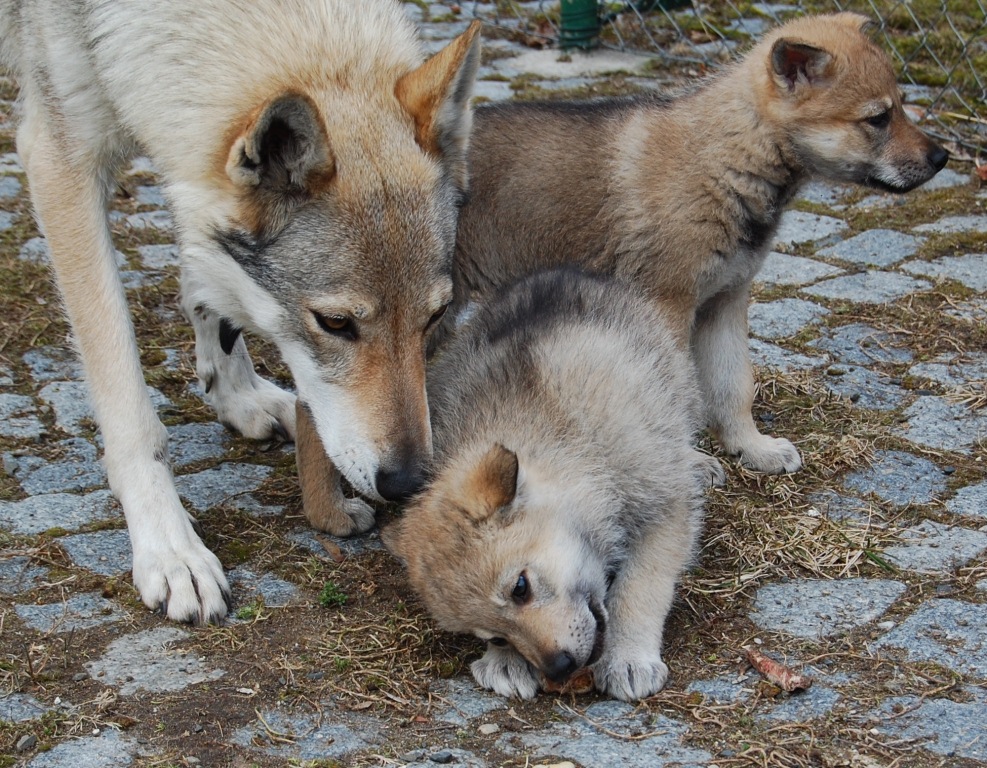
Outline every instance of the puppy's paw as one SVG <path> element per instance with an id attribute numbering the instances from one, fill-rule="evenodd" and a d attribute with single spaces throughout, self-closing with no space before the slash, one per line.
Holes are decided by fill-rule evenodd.
<path id="1" fill-rule="evenodd" d="M 756 471 L 774 474 L 794 473 L 802 468 L 802 459 L 796 447 L 789 441 L 783 438 L 775 438 L 765 435 L 758 435 L 758 440 L 749 445 L 743 446 L 739 452 L 740 460 L 743 466 Z"/>
<path id="2" fill-rule="evenodd" d="M 322 502 L 320 508 L 316 508 L 316 502 L 305 504 L 305 513 L 314 528 L 325 531 L 335 536 L 344 538 L 361 534 L 373 528 L 376 522 L 375 513 L 372 507 L 360 498 L 347 498 L 339 496 L 339 508 L 330 510 L 325 508 L 329 501 Z"/>
<path id="3" fill-rule="evenodd" d="M 697 469 L 700 474 L 702 482 L 710 487 L 722 487 L 726 485 L 726 474 L 719 460 L 711 455 L 696 451 L 697 457 Z"/>
<path id="4" fill-rule="evenodd" d="M 593 666 L 594 677 L 597 689 L 618 699 L 631 702 L 649 697 L 662 689 L 668 677 L 668 668 L 659 655 L 635 651 L 607 653 Z"/>
<path id="5" fill-rule="evenodd" d="M 507 697 L 518 697 L 522 699 L 533 699 L 537 693 L 539 688 L 537 675 L 529 663 L 512 648 L 495 646 L 488 643 L 487 651 L 482 658 L 472 663 L 471 670 L 476 681 L 481 687 L 492 690 L 500 695 Z"/>

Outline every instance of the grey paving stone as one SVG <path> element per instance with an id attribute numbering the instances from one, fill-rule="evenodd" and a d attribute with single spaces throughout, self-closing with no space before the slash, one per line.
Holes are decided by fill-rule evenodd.
<path id="1" fill-rule="evenodd" d="M 14 533 L 26 535 L 32 535 L 56 528 L 72 530 L 93 522 L 121 517 L 118 506 L 109 490 L 100 490 L 84 495 L 60 493 L 32 496 L 17 502 L 0 502 L 0 526 Z"/>
<path id="2" fill-rule="evenodd" d="M 71 438 L 57 443 L 64 451 L 63 456 L 60 460 L 17 471 L 15 476 L 26 493 L 34 495 L 82 491 L 106 486 L 107 480 L 105 469 L 99 459 L 96 447 L 84 438 Z"/>
<path id="3" fill-rule="evenodd" d="M 36 409 L 33 398 L 23 395 L 8 393 L 0 393 L 0 436 L 25 440 L 37 440 L 46 430 L 44 423 L 35 415 Z"/>
<path id="4" fill-rule="evenodd" d="M 10 368 L 4 365 L 0 364 L 0 386 L 10 386 L 14 384 L 13 374 Z"/>
<path id="5" fill-rule="evenodd" d="M 59 538 L 58 543 L 66 552 L 74 564 L 102 576 L 116 576 L 130 571 L 132 567 L 131 544 L 127 530 L 104 530 L 96 532 L 72 535 Z"/>
<path id="6" fill-rule="evenodd" d="M 803 293 L 820 298 L 855 302 L 867 304 L 881 304 L 893 301 L 914 292 L 927 290 L 932 286 L 927 282 L 896 273 L 869 271 L 864 273 L 835 277 L 801 289 Z"/>
<path id="7" fill-rule="evenodd" d="M 883 332 L 864 324 L 851 324 L 830 329 L 824 329 L 820 338 L 809 342 L 808 346 L 827 352 L 838 362 L 857 365 L 869 365 L 873 363 L 909 363 L 913 356 L 910 350 L 895 346 L 905 343 L 903 337 Z"/>
<path id="8" fill-rule="evenodd" d="M 854 191 L 852 187 L 840 186 L 821 181 L 814 180 L 805 185 L 798 195 L 797 199 L 822 205 L 835 206 L 843 202 L 846 196 Z"/>
<path id="9" fill-rule="evenodd" d="M 480 690 L 470 682 L 452 679 L 436 681 L 429 689 L 442 702 L 449 705 L 436 713 L 434 720 L 458 726 L 464 726 L 495 711 L 507 709 L 509 705 L 506 699 L 491 692 Z"/>
<path id="10" fill-rule="evenodd" d="M 511 742 L 516 738 L 536 756 L 553 756 L 575 761 L 586 768 L 660 768 L 673 765 L 677 768 L 706 768 L 714 757 L 704 750 L 683 745 L 682 740 L 688 731 L 688 725 L 665 716 L 638 712 L 631 705 L 614 701 L 594 703 L 585 712 L 585 718 L 576 718 L 564 723 L 554 723 L 540 732 L 522 732 L 515 737 L 506 737 L 498 740 L 497 747 L 512 753 Z M 630 741 L 626 737 L 634 735 L 636 740 Z"/>
<path id="11" fill-rule="evenodd" d="M 948 216 L 938 221 L 913 227 L 913 231 L 927 233 L 937 233 L 941 234 L 970 232 L 987 233 L 987 215 L 979 214 Z"/>
<path id="12" fill-rule="evenodd" d="M 930 503 L 946 491 L 946 478 L 941 469 L 929 460 L 902 451 L 876 451 L 871 466 L 851 473 L 844 478 L 843 486 L 864 494 L 873 494 L 883 500 L 900 506 Z"/>
<path id="13" fill-rule="evenodd" d="M 110 766 L 121 768 L 131 765 L 139 750 L 137 745 L 127 736 L 111 728 L 106 728 L 97 736 L 90 736 L 60 742 L 51 749 L 38 755 L 27 764 L 29 768 L 106 768 Z"/>
<path id="14" fill-rule="evenodd" d="M 255 602 L 259 598 L 263 599 L 264 605 L 269 608 L 279 608 L 284 607 L 299 599 L 300 594 L 298 588 L 293 584 L 268 573 L 259 574 L 244 566 L 240 566 L 230 571 L 227 575 L 229 581 L 238 594 L 236 604 L 240 606 Z"/>
<path id="15" fill-rule="evenodd" d="M 961 321 L 973 324 L 987 324 L 987 299 L 980 297 L 974 297 L 968 300 L 957 302 L 956 304 L 944 310 L 945 314 Z"/>
<path id="16" fill-rule="evenodd" d="M 978 253 L 949 257 L 943 257 L 931 262 L 917 260 L 902 265 L 903 270 L 912 274 L 930 277 L 938 281 L 949 279 L 958 282 L 971 289 L 982 293 L 987 291 L 987 254 Z"/>
<path id="17" fill-rule="evenodd" d="M 809 284 L 821 279 L 841 274 L 843 270 L 825 263 L 802 257 L 771 251 L 768 255 L 754 279 L 755 283 L 766 285 L 789 285 L 800 286 Z"/>
<path id="18" fill-rule="evenodd" d="M 941 355 L 931 361 L 913 366 L 907 371 L 910 375 L 933 380 L 945 386 L 956 386 L 973 381 L 987 381 L 987 353 L 974 353 L 967 355 Z"/>
<path id="19" fill-rule="evenodd" d="M 987 550 L 987 533 L 959 526 L 947 526 L 927 519 L 917 526 L 903 532 L 901 538 L 904 544 L 884 549 L 883 557 L 902 569 L 924 573 L 935 573 L 948 574 L 955 568 L 966 564 Z"/>
<path id="20" fill-rule="evenodd" d="M 231 740 L 235 744 L 260 750 L 267 754 L 284 759 L 312 760 L 344 757 L 353 752 L 382 744 L 381 722 L 367 717 L 359 717 L 350 712 L 344 716 L 327 703 L 321 714 L 295 714 L 281 710 L 270 710 L 262 713 L 263 720 L 274 731 L 294 736 L 292 744 L 272 743 L 268 736 L 268 729 L 260 725 L 247 725 L 235 731 Z"/>
<path id="21" fill-rule="evenodd" d="M 915 254 L 925 239 L 886 229 L 872 229 L 834 245 L 817 251 L 817 256 L 831 258 L 861 266 L 869 266 L 886 267 L 891 266 Z"/>
<path id="22" fill-rule="evenodd" d="M 977 582 L 976 587 L 977 590 L 983 592 L 987 592 L 987 579 Z"/>
<path id="23" fill-rule="evenodd" d="M 377 529 L 349 538 L 341 538 L 306 527 L 295 531 L 288 534 L 288 538 L 292 543 L 305 549 L 320 557 L 326 558 L 327 554 L 326 547 L 321 543 L 320 538 L 330 542 L 339 548 L 343 554 L 350 556 L 357 556 L 370 551 L 380 551 L 384 549 Z"/>
<path id="24" fill-rule="evenodd" d="M 479 80 L 475 82 L 473 89 L 473 98 L 489 101 L 500 101 L 513 98 L 514 93 L 510 82 L 495 80 Z"/>
<path id="25" fill-rule="evenodd" d="M 204 511 L 224 503 L 237 503 L 237 497 L 257 489 L 272 472 L 270 467 L 259 465 L 240 463 L 225 463 L 216 468 L 188 475 L 181 475 L 176 478 L 176 485 L 180 496 L 188 501 L 197 511 Z"/>
<path id="26" fill-rule="evenodd" d="M 843 697 L 834 689 L 815 682 L 809 689 L 780 696 L 775 701 L 773 706 L 757 719 L 764 721 L 779 721 L 803 723 L 807 721 L 828 716 Z"/>
<path id="27" fill-rule="evenodd" d="M 24 171 L 22 166 L 16 153 L 13 152 L 0 155 L 0 173 L 4 174 L 15 173 L 23 173 Z"/>
<path id="28" fill-rule="evenodd" d="M 947 510 L 951 513 L 968 517 L 974 517 L 987 518 L 987 481 L 974 485 L 966 486 L 958 490 L 953 498 L 947 502 Z"/>
<path id="29" fill-rule="evenodd" d="M 749 699 L 755 690 L 748 685 L 744 684 L 748 682 L 747 678 L 738 679 L 735 675 L 708 680 L 698 680 L 691 682 L 685 690 L 690 693 L 699 693 L 707 700 L 722 704 L 734 704 Z"/>
<path id="30" fill-rule="evenodd" d="M 145 230 L 150 229 L 162 231 L 169 231 L 173 229 L 174 225 L 171 215 L 166 210 L 154 210 L 156 211 L 141 212 L 125 216 L 124 222 L 129 228 L 137 230 Z"/>
<path id="31" fill-rule="evenodd" d="M 118 604 L 102 597 L 97 593 L 87 593 L 70 596 L 64 602 L 42 605 L 14 605 L 15 612 L 26 625 L 41 633 L 78 631 L 123 620 L 126 616 Z"/>
<path id="32" fill-rule="evenodd" d="M 34 697 L 27 694 L 12 693 L 0 696 L 0 721 L 13 722 L 24 722 L 39 718 L 50 710 L 41 702 Z"/>
<path id="33" fill-rule="evenodd" d="M 50 263 L 50 255 L 46 240 L 42 237 L 35 237 L 26 241 L 19 250 L 18 256 L 19 260 L 31 263 L 40 264 Z"/>
<path id="34" fill-rule="evenodd" d="M 11 228 L 17 219 L 17 215 L 6 211 L 0 211 L 0 232 Z"/>
<path id="35" fill-rule="evenodd" d="M 47 403 L 55 410 L 57 426 L 69 434 L 78 436 L 86 431 L 85 422 L 95 419 L 90 405 L 88 388 L 84 381 L 51 381 L 39 393 L 39 397 Z M 147 389 L 152 403 L 156 409 L 170 408 L 172 404 L 158 389 L 148 386 Z"/>
<path id="36" fill-rule="evenodd" d="M 900 648 L 905 650 L 907 660 L 932 661 L 960 672 L 982 678 L 987 676 L 987 605 L 969 603 L 951 599 L 940 599 L 927 602 L 917 608 L 914 613 L 892 630 L 873 644 L 873 648 Z"/>
<path id="37" fill-rule="evenodd" d="M 179 247 L 173 244 L 140 245 L 137 250 L 143 265 L 146 269 L 161 270 L 170 267 L 176 267 L 180 265 L 180 254 Z"/>
<path id="38" fill-rule="evenodd" d="M 106 685 L 118 688 L 120 695 L 128 696 L 142 690 L 154 693 L 184 690 L 192 685 L 219 679 L 227 673 L 221 669 L 208 669 L 204 661 L 188 651 L 173 648 L 174 644 L 191 637 L 189 633 L 176 627 L 158 627 L 123 636 L 110 643 L 101 659 L 85 663 L 85 668 L 92 678 Z"/>
<path id="39" fill-rule="evenodd" d="M 914 696 L 895 697 L 884 702 L 879 710 L 874 724 L 879 733 L 889 734 L 895 738 L 919 742 L 915 745 L 937 754 L 952 758 L 967 758 L 973 760 L 987 760 L 987 697 L 981 689 L 971 686 L 962 689 L 968 700 L 957 702 L 942 698 L 932 698 L 920 699 Z"/>
<path id="40" fill-rule="evenodd" d="M 842 634 L 872 621 L 884 613 L 905 590 L 907 585 L 896 581 L 859 578 L 833 581 L 809 579 L 766 585 L 758 590 L 750 617 L 758 626 L 770 631 L 780 631 L 794 636 L 815 639 Z"/>
<path id="41" fill-rule="evenodd" d="M 785 211 L 775 237 L 773 248 L 819 242 L 835 236 L 847 229 L 848 225 L 841 219 L 793 210 Z"/>
<path id="42" fill-rule="evenodd" d="M 221 424 L 211 422 L 209 423 L 194 423 L 179 425 L 168 428 L 168 450 L 171 463 L 173 467 L 182 467 L 201 461 L 222 459 L 227 453 L 231 435 Z"/>
<path id="43" fill-rule="evenodd" d="M 776 369 L 786 372 L 811 369 L 817 366 L 823 365 L 828 361 L 823 357 L 811 357 L 787 350 L 777 345 L 755 338 L 751 338 L 748 343 L 752 361 L 757 366 Z"/>
<path id="44" fill-rule="evenodd" d="M 166 208 L 167 202 L 161 189 L 159 186 L 137 186 L 134 192 L 135 199 L 138 204 L 152 206 L 159 208 Z"/>
<path id="45" fill-rule="evenodd" d="M 826 370 L 823 382 L 830 391 L 850 400 L 859 407 L 875 410 L 895 410 L 912 396 L 900 386 L 900 379 L 856 366 L 832 366 Z"/>
<path id="46" fill-rule="evenodd" d="M 765 303 L 754 303 L 749 308 L 749 319 L 750 331 L 758 336 L 771 339 L 787 338 L 795 335 L 807 325 L 818 322 L 821 317 L 829 314 L 829 310 L 815 303 L 795 298 L 787 298 Z"/>
<path id="47" fill-rule="evenodd" d="M 825 515 L 828 519 L 840 522 L 850 522 L 868 525 L 884 526 L 886 522 L 880 509 L 867 500 L 843 494 L 828 489 L 818 493 L 811 494 L 807 497 L 821 515 Z"/>
<path id="48" fill-rule="evenodd" d="M 23 362 L 29 367 L 33 379 L 38 382 L 59 381 L 81 381 L 84 377 L 82 364 L 75 352 L 64 347 L 48 346 L 31 348 L 22 357 Z"/>
<path id="49" fill-rule="evenodd" d="M 21 193 L 22 187 L 20 180 L 13 176 L 4 176 L 0 178 L 0 200 L 14 199 Z"/>
<path id="50" fill-rule="evenodd" d="M 14 556 L 12 557 L 0 557 L 0 594 L 13 595 L 35 588 L 45 578 L 49 572 L 47 568 L 33 565 L 28 557 L 22 556 Z M 4 719 L 0 713 L 0 720 Z"/>
<path id="51" fill-rule="evenodd" d="M 977 442 L 987 438 L 987 415 L 979 411 L 973 412 L 961 404 L 951 403 L 942 397 L 920 397 L 917 401 L 907 408 L 904 414 L 906 421 L 903 427 L 894 430 L 895 433 L 916 444 L 936 449 L 969 453 Z"/>
<path id="52" fill-rule="evenodd" d="M 971 181 L 970 175 L 957 172 L 949 168 L 945 168 L 937 173 L 934 177 L 925 183 L 919 188 L 923 191 L 928 191 L 951 188 L 969 185 Z M 929 99 L 934 100 L 935 96 Z"/>

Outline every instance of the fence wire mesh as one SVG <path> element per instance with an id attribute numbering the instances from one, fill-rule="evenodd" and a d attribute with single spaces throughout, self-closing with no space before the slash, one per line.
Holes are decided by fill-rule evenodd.
<path id="1" fill-rule="evenodd" d="M 638 0 L 634 2 L 598 2 L 600 28 L 597 45 L 649 55 L 671 67 L 683 65 L 703 71 L 723 65 L 773 25 L 800 14 L 845 11 L 863 12 L 876 23 L 873 35 L 892 56 L 908 102 L 919 109 L 915 116 L 941 137 L 974 158 L 987 154 L 987 0 L 793 0 L 787 3 L 697 2 L 686 0 Z M 558 45 L 560 32 L 560 2 L 499 0 L 494 3 L 463 3 L 463 9 L 489 23 L 506 26 L 550 45 Z"/>

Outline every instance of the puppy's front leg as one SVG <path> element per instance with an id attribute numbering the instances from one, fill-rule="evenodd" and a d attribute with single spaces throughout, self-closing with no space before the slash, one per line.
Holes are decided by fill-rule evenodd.
<path id="1" fill-rule="evenodd" d="M 107 190 L 103 180 L 111 177 L 93 150 L 57 140 L 48 131 L 33 104 L 28 104 L 17 144 L 25 143 L 25 163 L 35 207 L 48 242 L 58 283 L 84 365 L 94 411 L 104 436 L 106 464 L 110 485 L 123 507 L 133 548 L 133 580 L 146 606 L 165 609 L 171 619 L 194 622 L 222 621 L 228 611 L 231 594 L 220 562 L 199 540 L 176 492 L 167 457 L 167 433 L 154 411 L 144 383 L 135 336 L 123 289 L 115 266 L 111 239 L 106 220 Z"/>
<path id="2" fill-rule="evenodd" d="M 755 387 L 748 343 L 748 311 L 749 285 L 717 299 L 699 312 L 692 335 L 692 351 L 703 393 L 708 425 L 717 436 L 724 450 L 739 457 L 744 466 L 759 471 L 773 473 L 795 472 L 802 467 L 802 461 L 798 451 L 790 441 L 761 434 L 755 426 L 752 414 Z"/>
<path id="3" fill-rule="evenodd" d="M 595 685 L 600 690 L 624 701 L 636 701 L 657 693 L 666 683 L 668 669 L 661 655 L 664 625 L 672 604 L 677 581 L 689 561 L 693 547 L 694 526 L 690 522 L 690 512 L 683 502 L 679 507 L 669 511 L 666 524 L 651 526 L 633 547 L 623 569 L 618 573 L 608 593 L 607 606 L 609 615 L 604 652 L 593 668 Z"/>
<path id="4" fill-rule="evenodd" d="M 484 688 L 492 690 L 500 695 L 507 697 L 515 696 L 524 699 L 533 699 L 539 689 L 539 680 L 531 665 L 515 650 L 509 646 L 498 646 L 488 643 L 487 650 L 483 657 L 471 664 L 471 670 L 477 683 Z"/>
<path id="5" fill-rule="evenodd" d="M 275 437 L 291 441 L 295 435 L 295 396 L 259 376 L 255 371 L 242 334 L 221 317 L 204 306 L 193 302 L 189 297 L 195 295 L 194 280 L 189 271 L 183 269 L 182 278 L 183 287 L 182 306 L 194 329 L 196 345 L 196 369 L 205 401 L 216 411 L 219 421 L 230 429 L 251 439 L 268 439 Z"/>
<path id="6" fill-rule="evenodd" d="M 304 512 L 311 525 L 318 530 L 326 531 L 336 536 L 345 537 L 365 532 L 375 525 L 375 515 L 370 505 L 358 498 L 346 498 L 340 486 L 341 474 L 326 454 L 325 449 L 306 406 L 297 400 L 296 405 L 296 462 L 302 494 Z"/>

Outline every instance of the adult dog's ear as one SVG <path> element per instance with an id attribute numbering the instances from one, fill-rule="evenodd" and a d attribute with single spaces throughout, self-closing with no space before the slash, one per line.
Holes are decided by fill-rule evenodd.
<path id="1" fill-rule="evenodd" d="M 517 455 L 497 442 L 477 462 L 463 478 L 456 490 L 456 505 L 463 510 L 470 519 L 477 523 L 485 521 L 512 502 L 517 492 L 519 465 Z"/>
<path id="2" fill-rule="evenodd" d="M 266 219 L 277 221 L 287 210 L 291 203 L 307 198 L 326 185 L 335 174 L 334 161 L 324 125 L 315 106 L 307 96 L 296 93 L 287 93 L 268 101 L 247 123 L 231 145 L 226 162 L 226 173 L 235 185 L 253 198 L 256 203 L 264 207 Z"/>
<path id="3" fill-rule="evenodd" d="M 833 55 L 823 49 L 790 39 L 782 38 L 775 42 L 772 47 L 770 60 L 773 73 L 778 84 L 789 92 L 797 92 L 808 86 L 819 85 L 826 81 Z"/>
<path id="4" fill-rule="evenodd" d="M 466 31 L 416 69 L 404 75 L 396 82 L 395 95 L 399 102 L 414 120 L 417 143 L 427 152 L 440 158 L 447 168 L 453 181 L 461 190 L 465 190 L 468 182 L 467 161 L 466 157 L 472 121 L 470 100 L 480 57 L 480 21 L 473 21 Z"/>

